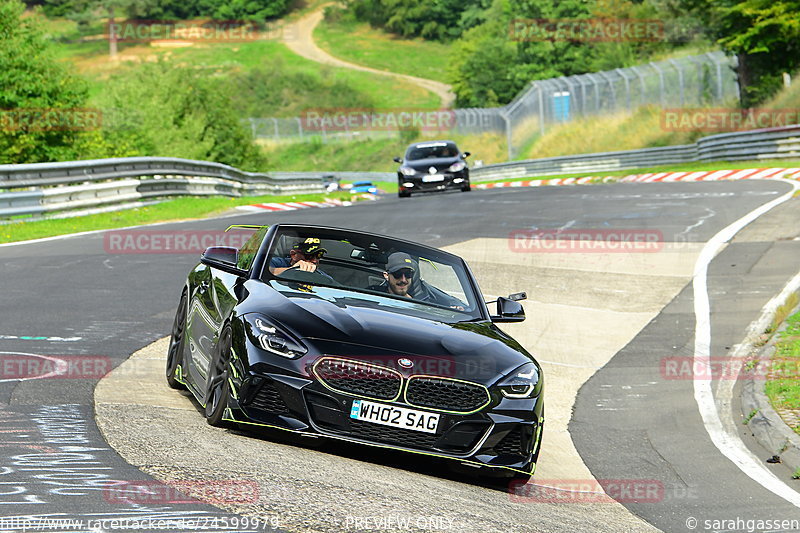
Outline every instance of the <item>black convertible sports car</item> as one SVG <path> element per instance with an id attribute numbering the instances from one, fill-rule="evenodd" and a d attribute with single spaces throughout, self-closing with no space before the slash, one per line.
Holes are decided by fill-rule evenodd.
<path id="1" fill-rule="evenodd" d="M 495 323 L 524 321 L 523 293 L 496 299 L 496 312 L 491 314 L 466 263 L 455 255 L 416 243 L 363 232 L 319 226 L 281 224 L 270 226 L 234 226 L 253 233 L 241 248 L 209 247 L 185 282 L 173 327 L 166 368 L 167 383 L 174 388 L 188 388 L 205 410 L 208 423 L 263 426 L 440 457 L 483 469 L 484 473 L 523 477 L 533 474 L 539 452 L 543 426 L 543 376 L 539 364 L 520 344 L 497 328 Z"/>
<path id="2" fill-rule="evenodd" d="M 456 189 L 466 192 L 471 190 L 469 170 L 465 160 L 471 153 L 461 152 L 453 141 L 441 140 L 411 144 L 407 149 L 403 158 L 395 157 L 394 161 L 401 164 L 398 170 L 398 197 L 409 197 L 412 193 L 438 191 L 449 189 Z"/>

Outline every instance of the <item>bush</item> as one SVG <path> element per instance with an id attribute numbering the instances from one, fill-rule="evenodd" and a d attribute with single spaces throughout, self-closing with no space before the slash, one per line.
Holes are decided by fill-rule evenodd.
<path id="1" fill-rule="evenodd" d="M 84 82 L 70 73 L 65 66 L 53 57 L 51 44 L 45 38 L 34 17 L 23 17 L 24 5 L 16 0 L 3 0 L 0 4 L 0 105 L 0 113 L 7 113 L 6 117 L 0 116 L 0 163 L 27 163 L 73 159 L 75 155 L 74 143 L 80 132 L 64 129 L 43 132 L 41 124 L 34 126 L 21 123 L 16 117 L 33 115 L 43 110 L 68 110 L 84 107 L 87 96 L 87 88 Z"/>
<path id="2" fill-rule="evenodd" d="M 87 157 L 97 156 L 110 147 L 119 147 L 128 155 L 168 156 L 219 162 L 250 170 L 262 170 L 266 162 L 254 144 L 249 129 L 240 124 L 239 119 L 231 104 L 234 88 L 233 84 L 207 77 L 197 70 L 187 67 L 176 67 L 165 62 L 139 65 L 108 80 L 105 91 L 97 99 L 106 113 L 102 139 L 94 139 L 87 146 Z"/>

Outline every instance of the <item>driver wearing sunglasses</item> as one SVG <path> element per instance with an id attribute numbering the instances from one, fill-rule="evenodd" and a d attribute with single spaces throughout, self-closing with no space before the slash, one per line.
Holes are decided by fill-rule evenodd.
<path id="1" fill-rule="evenodd" d="M 417 279 L 417 285 L 414 290 L 413 296 L 411 292 L 413 279 L 416 272 L 416 263 L 409 254 L 402 252 L 395 252 L 389 256 L 384 274 L 387 284 L 384 290 L 388 289 L 391 294 L 446 306 L 461 311 L 465 309 L 463 302 L 420 279 Z"/>
<path id="2" fill-rule="evenodd" d="M 389 256 L 384 274 L 388 287 L 389 292 L 395 295 L 411 298 L 411 294 L 408 293 L 415 270 L 415 264 L 410 255 L 402 252 L 396 252 Z"/>
<path id="3" fill-rule="evenodd" d="M 296 243 L 289 252 L 289 257 L 273 257 L 270 261 L 270 270 L 273 275 L 279 275 L 289 269 L 297 269 L 309 272 L 317 272 L 329 278 L 331 277 L 317 268 L 320 260 L 328 251 L 321 247 L 320 239 L 315 237 L 310 237 Z"/>

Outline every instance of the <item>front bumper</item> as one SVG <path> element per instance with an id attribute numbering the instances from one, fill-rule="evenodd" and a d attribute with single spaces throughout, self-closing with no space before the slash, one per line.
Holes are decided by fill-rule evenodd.
<path id="1" fill-rule="evenodd" d="M 535 467 L 543 425 L 542 396 L 527 400 L 494 399 L 487 407 L 470 414 L 441 413 L 437 432 L 433 434 L 382 425 L 350 418 L 350 409 L 357 396 L 338 392 L 325 387 L 317 379 L 274 373 L 255 373 L 251 372 L 229 403 L 228 420 L 243 424 L 276 428 L 306 434 L 310 434 L 353 442 L 456 460 L 476 466 L 499 468 L 530 474 Z M 380 403 L 418 409 L 399 400 Z"/>
<path id="2" fill-rule="evenodd" d="M 398 173 L 398 187 L 401 192 L 415 193 L 416 192 L 431 192 L 452 189 L 461 189 L 469 185 L 469 176 L 467 172 L 463 171 L 454 173 L 446 172 L 439 175 L 443 178 L 437 181 L 426 181 L 429 177 L 422 174 L 418 174 L 413 176 L 405 176 Z"/>

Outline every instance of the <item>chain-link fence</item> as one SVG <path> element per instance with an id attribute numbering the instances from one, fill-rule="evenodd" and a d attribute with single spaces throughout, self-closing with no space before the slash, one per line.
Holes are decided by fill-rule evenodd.
<path id="1" fill-rule="evenodd" d="M 698 107 L 737 101 L 739 97 L 735 71 L 736 59 L 718 51 L 631 67 L 572 76 L 533 81 L 510 103 L 502 107 L 459 109 L 450 112 L 451 120 L 447 129 L 438 129 L 445 137 L 447 133 L 464 134 L 500 133 L 507 136 L 509 161 L 537 136 L 543 134 L 550 125 L 562 123 L 588 116 L 634 110 L 640 106 L 652 104 L 664 107 Z M 248 122 L 255 138 L 278 141 L 331 140 L 350 140 L 362 138 L 397 137 L 401 128 L 370 128 L 359 122 L 355 124 L 347 121 L 337 124 L 318 123 L 310 129 L 306 118 L 249 118 Z"/>

